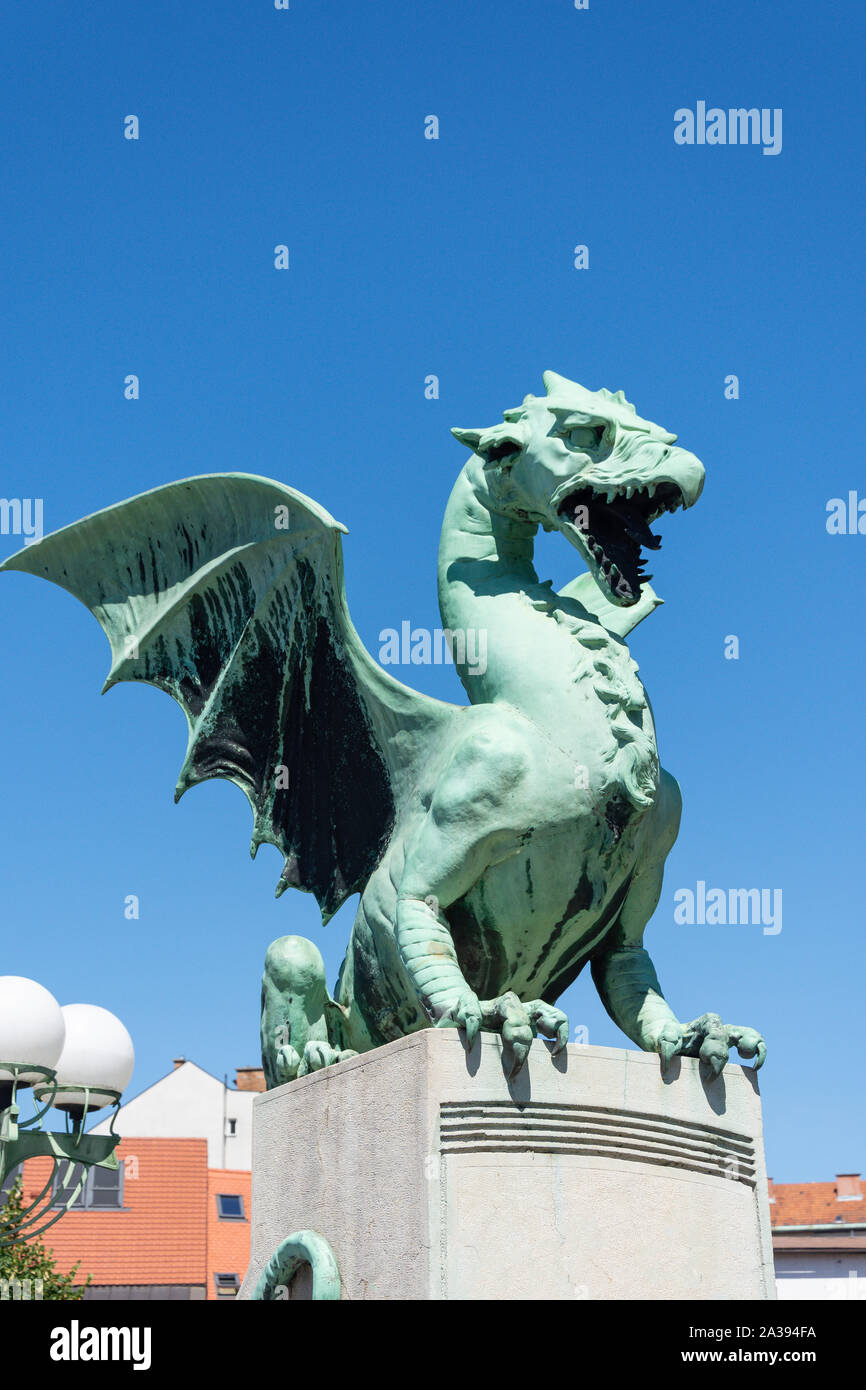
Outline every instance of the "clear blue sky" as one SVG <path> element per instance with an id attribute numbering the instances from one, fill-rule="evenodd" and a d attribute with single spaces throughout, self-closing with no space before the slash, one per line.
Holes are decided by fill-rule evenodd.
<path id="1" fill-rule="evenodd" d="M 351 528 L 345 544 L 348 597 L 359 632 L 375 653 L 382 627 L 436 626 L 435 553 L 442 508 L 465 455 L 447 429 L 492 423 L 552 369 L 592 387 L 618 389 L 705 460 L 709 480 L 698 508 L 667 521 L 654 584 L 666 601 L 631 643 L 655 706 L 662 758 L 684 787 L 685 817 L 647 942 L 670 1002 L 686 1020 L 708 1009 L 763 1029 L 771 1050 L 763 1075 L 769 1172 L 783 1182 L 866 1169 L 862 1072 L 864 689 L 862 622 L 866 536 L 827 535 L 826 500 L 866 486 L 857 422 L 863 392 L 862 5 L 735 0 L 723 5 L 553 0 L 445 0 L 434 6 L 293 0 L 285 13 L 268 1 L 71 5 L 6 6 L 2 42 L 3 212 L 2 495 L 44 498 L 46 531 L 149 487 L 198 472 L 240 469 L 276 477 L 311 495 Z M 248 859 L 250 811 L 236 788 L 215 782 L 171 802 L 186 739 L 182 711 L 150 687 L 123 685 L 99 700 L 109 652 L 96 622 L 63 591 L 18 574 L 1 577 L 3 972 L 36 976 L 64 1000 L 91 1000 L 116 1010 L 136 1039 L 136 1092 L 185 1054 L 218 1075 L 257 1061 L 259 976 L 268 941 L 293 930 L 319 942 L 334 980 L 351 924 L 352 903 L 323 931 L 314 901 L 294 892 L 275 902 L 276 850 Z M 783 151 L 674 144 L 674 110 L 697 104 L 783 108 Z M 672 894 L 696 885 L 783 889 L 783 929 L 676 925 Z M 594 1044 L 623 1045 L 585 975 L 561 1001 Z M 463 698 L 453 670 L 416 667 L 394 673 L 435 695 Z M 562 538 L 545 538 L 539 567 L 559 584 L 573 576 L 576 555 Z M 275 244 L 290 246 L 291 269 L 273 269 Z M 127 373 L 141 377 L 140 401 L 123 399 Z M 125 115 L 139 115 L 140 140 L 123 139 Z M 589 270 L 572 268 L 575 244 L 589 246 Z M 140 920 L 124 920 L 126 895 L 140 896 Z M 426 374 L 440 376 L 440 399 L 424 399 Z M 740 660 L 723 659 L 726 635 L 739 636 Z M 428 114 L 440 117 L 440 140 L 423 139 Z M 724 399 L 724 378 L 739 376 L 740 400 Z"/>

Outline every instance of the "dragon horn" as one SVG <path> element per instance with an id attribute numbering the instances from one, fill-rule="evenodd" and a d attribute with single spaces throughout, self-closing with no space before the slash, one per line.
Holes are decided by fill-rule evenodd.
<path id="1" fill-rule="evenodd" d="M 548 396 L 558 392 L 577 389 L 581 389 L 578 384 L 562 376 L 551 371 L 543 371 L 543 382 Z"/>
<path id="2" fill-rule="evenodd" d="M 450 431 L 458 441 L 474 451 L 477 447 L 484 430 L 470 429 L 464 429 L 453 427 Z"/>

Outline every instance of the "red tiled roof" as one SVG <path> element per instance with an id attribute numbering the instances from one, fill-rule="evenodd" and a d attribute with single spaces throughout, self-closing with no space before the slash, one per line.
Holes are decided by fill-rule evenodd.
<path id="1" fill-rule="evenodd" d="M 250 1248 L 251 1174 L 249 1170 L 227 1170 L 213 1169 L 208 1172 L 207 1221 L 207 1299 L 217 1298 L 214 1276 L 216 1272 L 237 1274 L 242 1283 L 249 1262 Z M 216 1194 L 237 1194 L 243 1198 L 244 1220 L 219 1219 Z"/>
<path id="2" fill-rule="evenodd" d="M 207 1208 L 208 1192 L 207 1141 L 201 1138 L 123 1138 L 116 1151 L 124 1166 L 124 1209 L 112 1211 L 69 1211 L 44 1235 L 44 1244 L 53 1251 L 59 1268 L 65 1272 L 81 1261 L 76 1283 L 91 1275 L 94 1285 L 205 1285 L 207 1281 Z M 51 1160 L 34 1159 L 24 1165 L 24 1191 L 34 1198 L 50 1176 Z"/>
<path id="3" fill-rule="evenodd" d="M 840 1200 L 837 1182 L 817 1182 L 798 1184 L 777 1184 L 769 1182 L 770 1197 L 776 1199 L 770 1203 L 771 1223 L 772 1227 L 801 1225 L 866 1223 L 866 1181 L 851 1177 L 844 1184 L 860 1195 L 860 1200 L 844 1197 Z"/>

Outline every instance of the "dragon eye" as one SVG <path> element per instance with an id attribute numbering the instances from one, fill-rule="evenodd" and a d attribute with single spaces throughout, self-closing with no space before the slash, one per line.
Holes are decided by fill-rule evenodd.
<path id="1" fill-rule="evenodd" d="M 568 443 L 573 447 L 584 450 L 589 449 L 596 449 L 600 447 L 604 438 L 606 427 L 602 425 L 582 425 L 571 428 L 567 434 Z"/>

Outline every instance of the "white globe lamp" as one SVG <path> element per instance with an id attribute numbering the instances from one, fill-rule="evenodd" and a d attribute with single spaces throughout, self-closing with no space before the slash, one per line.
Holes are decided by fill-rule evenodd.
<path id="1" fill-rule="evenodd" d="M 15 1072 L 8 1064 L 16 1064 L 18 1083 L 46 1082 L 43 1070 L 54 1071 L 62 1052 L 65 1039 L 65 1025 L 64 1014 L 53 995 L 37 982 L 25 977 L 0 975 L 0 1083 L 15 1080 Z"/>
<path id="2" fill-rule="evenodd" d="M 61 1009 L 65 1026 L 65 1043 L 56 1067 L 58 1092 L 55 1102 L 56 1108 L 75 1110 L 84 1107 L 88 1110 L 95 1110 L 116 1102 L 130 1081 L 134 1066 L 134 1050 L 131 1037 L 122 1022 L 111 1012 L 99 1006 L 86 1004 L 68 1004 Z"/>

